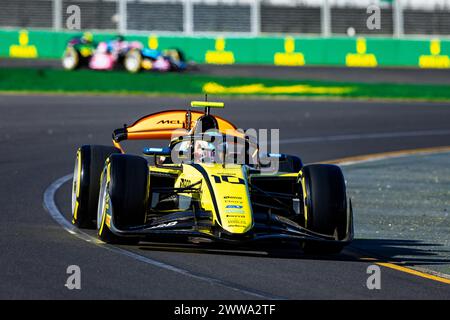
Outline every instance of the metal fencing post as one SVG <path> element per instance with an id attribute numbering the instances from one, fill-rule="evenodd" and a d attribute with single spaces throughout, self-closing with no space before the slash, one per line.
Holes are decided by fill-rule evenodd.
<path id="1" fill-rule="evenodd" d="M 62 28 L 62 0 L 53 0 L 53 8 L 52 6 L 53 14 L 53 21 L 52 25 L 54 30 L 56 31 L 60 31 Z"/>
<path id="2" fill-rule="evenodd" d="M 261 16 L 260 12 L 261 6 L 261 0 L 254 0 L 251 4 L 251 32 L 253 36 L 257 36 L 260 34 L 261 24 Z"/>
<path id="3" fill-rule="evenodd" d="M 120 34 L 125 34 L 127 31 L 127 0 L 117 0 L 118 2 L 118 28 Z"/>
<path id="4" fill-rule="evenodd" d="M 403 37 L 404 33 L 404 27 L 403 10 L 403 6 L 401 2 L 401 0 L 393 0 L 393 9 L 394 29 L 394 36 L 398 38 L 399 38 Z"/>
<path id="5" fill-rule="evenodd" d="M 321 28 L 322 36 L 325 37 L 330 37 L 331 33 L 331 11 L 330 7 L 329 0 L 323 0 L 322 4 L 321 13 Z"/>
<path id="6" fill-rule="evenodd" d="M 186 35 L 192 35 L 194 30 L 193 21 L 193 5 L 192 0 L 184 0 L 183 15 L 183 30 Z"/>

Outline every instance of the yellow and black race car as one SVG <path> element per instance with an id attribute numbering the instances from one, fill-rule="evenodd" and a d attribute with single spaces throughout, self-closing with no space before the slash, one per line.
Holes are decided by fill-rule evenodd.
<path id="1" fill-rule="evenodd" d="M 73 179 L 72 204 L 72 222 L 80 228 L 97 228 L 99 238 L 105 242 L 132 244 L 142 240 L 161 241 L 223 242 L 233 244 L 243 244 L 256 241 L 294 241 L 302 244 L 303 249 L 308 252 L 337 253 L 353 239 L 353 222 L 351 201 L 347 199 L 345 181 L 339 166 L 320 164 L 303 165 L 299 157 L 282 154 L 262 153 L 258 144 L 252 136 L 238 129 L 228 121 L 220 117 L 211 115 L 211 108 L 224 106 L 219 102 L 192 102 L 191 107 L 203 107 L 205 112 L 186 110 L 171 110 L 148 115 L 130 125 L 113 131 L 113 146 L 83 145 L 77 152 Z M 126 140 L 152 140 L 170 139 L 170 146 L 162 148 L 145 147 L 142 155 L 126 154 L 119 142 Z"/>

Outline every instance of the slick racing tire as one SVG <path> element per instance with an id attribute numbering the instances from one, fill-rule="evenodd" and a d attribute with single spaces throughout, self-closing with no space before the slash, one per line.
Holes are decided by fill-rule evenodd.
<path id="1" fill-rule="evenodd" d="M 130 227 L 143 225 L 146 221 L 146 215 L 149 199 L 149 171 L 147 161 L 141 157 L 132 155 L 114 154 L 107 159 L 101 178 L 100 197 L 97 214 L 97 226 L 99 239 L 107 243 L 130 244 L 138 243 L 139 238 L 127 237 L 122 237 L 115 234 L 110 230 L 112 220 L 115 227 L 120 230 L 124 230 Z"/>
<path id="2" fill-rule="evenodd" d="M 338 166 L 322 164 L 305 165 L 302 170 L 302 180 L 305 208 L 305 225 L 308 230 L 327 235 L 334 236 L 336 240 L 341 240 L 346 237 L 347 229 L 347 202 L 345 181 L 341 170 Z M 343 245 L 338 243 L 314 242 L 303 242 L 303 248 L 306 253 L 338 253 L 343 249 Z"/>
<path id="3" fill-rule="evenodd" d="M 141 69 L 142 61 L 142 57 L 141 52 L 137 49 L 130 49 L 125 56 L 123 63 L 126 70 L 131 73 L 136 73 L 140 71 Z"/>
<path id="4" fill-rule="evenodd" d="M 163 52 L 163 55 L 169 58 L 170 64 L 170 70 L 173 71 L 181 71 L 185 69 L 184 67 L 180 67 L 180 65 L 184 65 L 185 60 L 184 59 L 184 55 L 180 50 L 176 49 L 168 49 Z"/>
<path id="5" fill-rule="evenodd" d="M 163 51 L 163 55 L 168 62 L 170 63 L 170 67 L 169 71 L 176 71 L 181 72 L 179 71 L 184 71 L 187 69 L 188 65 L 185 60 L 184 55 L 182 51 L 178 49 L 167 49 Z"/>
<path id="6" fill-rule="evenodd" d="M 69 46 L 70 47 L 67 47 L 64 53 L 64 55 L 62 59 L 62 65 L 65 70 L 73 70 L 77 69 L 80 65 L 80 55 L 78 51 L 73 47 Z"/>
<path id="7" fill-rule="evenodd" d="M 163 52 L 164 55 L 169 57 L 175 61 L 179 61 L 183 62 L 185 61 L 183 52 L 181 50 L 177 49 L 168 49 Z"/>
<path id="8" fill-rule="evenodd" d="M 100 176 L 104 166 L 105 161 L 111 154 L 120 153 L 119 149 L 110 146 L 90 145 L 84 145 L 77 150 L 72 187 L 72 223 L 81 228 L 90 228 L 95 229 L 95 225 L 94 221 L 96 217 L 98 203 L 100 183 Z"/>

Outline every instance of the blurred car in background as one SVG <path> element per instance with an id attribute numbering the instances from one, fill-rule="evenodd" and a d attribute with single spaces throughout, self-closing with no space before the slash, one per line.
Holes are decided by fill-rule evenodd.
<path id="1" fill-rule="evenodd" d="M 69 41 L 64 52 L 62 59 L 62 65 L 64 69 L 69 70 L 74 70 L 81 67 L 85 67 L 89 65 L 89 62 L 93 55 L 97 45 L 93 40 L 92 34 L 88 33 L 84 33 L 82 36 L 73 38 Z"/>
<path id="2" fill-rule="evenodd" d="M 76 37 L 70 40 L 67 45 L 62 58 L 62 65 L 65 70 L 73 70 L 84 67 L 94 70 L 110 70 L 123 68 L 132 73 L 138 72 L 142 70 L 171 71 L 183 71 L 194 65 L 191 63 L 187 63 L 184 58 L 184 54 L 179 49 L 168 49 L 163 51 L 146 48 L 138 41 L 126 41 L 122 36 L 118 36 L 110 40 L 97 43 L 93 41 L 92 34 L 86 33 L 79 37 Z"/>

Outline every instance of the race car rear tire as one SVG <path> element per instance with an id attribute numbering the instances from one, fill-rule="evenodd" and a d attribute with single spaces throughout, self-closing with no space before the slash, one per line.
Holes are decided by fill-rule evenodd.
<path id="1" fill-rule="evenodd" d="M 170 71 L 182 71 L 186 68 L 184 67 L 180 67 L 180 65 L 185 65 L 185 62 L 184 55 L 181 50 L 177 49 L 166 49 L 168 50 L 164 50 L 163 55 L 169 58 L 170 64 Z"/>
<path id="2" fill-rule="evenodd" d="M 131 73 L 136 73 L 140 71 L 141 69 L 142 59 L 142 55 L 139 49 L 132 49 L 126 53 L 123 63 L 123 64 L 126 70 Z"/>
<path id="3" fill-rule="evenodd" d="M 80 53 L 74 47 L 70 46 L 68 46 L 65 51 L 62 60 L 62 65 L 65 70 L 76 70 L 80 65 Z"/>
<path id="4" fill-rule="evenodd" d="M 322 164 L 305 165 L 302 170 L 302 180 L 305 208 L 305 227 L 309 230 L 319 233 L 335 237 L 336 240 L 343 240 L 347 234 L 347 202 L 345 181 L 341 170 L 338 166 Z M 303 242 L 303 250 L 307 253 L 339 253 L 343 248 L 343 244 L 337 243 L 315 242 Z"/>
<path id="5" fill-rule="evenodd" d="M 120 230 L 124 230 L 130 227 L 137 226 L 145 224 L 149 198 L 149 171 L 147 161 L 141 157 L 132 155 L 114 154 L 107 159 L 101 180 L 100 197 L 97 214 L 97 219 L 98 237 L 103 241 L 108 243 L 131 244 L 139 242 L 139 238 L 127 237 L 122 237 L 114 234 L 110 229 L 111 218 L 115 227 Z"/>
<path id="6" fill-rule="evenodd" d="M 95 222 L 99 196 L 100 180 L 100 176 L 104 166 L 105 161 L 111 154 L 120 153 L 120 150 L 114 147 L 97 145 L 84 145 L 77 150 L 72 187 L 72 223 L 80 228 L 90 228 L 95 229 Z"/>

